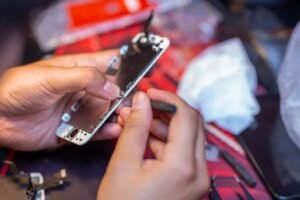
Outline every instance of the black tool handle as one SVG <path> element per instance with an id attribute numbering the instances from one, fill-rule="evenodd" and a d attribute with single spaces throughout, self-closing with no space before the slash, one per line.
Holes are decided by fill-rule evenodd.
<path id="1" fill-rule="evenodd" d="M 216 190 L 212 190 L 214 191 L 210 191 L 209 196 L 209 200 L 222 200 L 222 199 L 219 194 Z"/>
<path id="2" fill-rule="evenodd" d="M 254 187 L 256 186 L 256 182 L 253 178 L 240 163 L 237 162 L 234 157 L 229 154 L 229 153 L 224 150 L 221 150 L 220 148 L 220 152 L 223 157 L 231 166 L 245 183 L 250 187 Z"/>
<path id="3" fill-rule="evenodd" d="M 173 114 L 175 113 L 177 109 L 176 106 L 175 106 L 171 104 L 159 101 L 153 100 L 151 100 L 151 107 L 156 110 L 158 111 L 167 112 Z"/>
<path id="4" fill-rule="evenodd" d="M 239 184 L 241 187 L 247 199 L 248 200 L 256 200 L 254 198 L 246 188 L 242 182 L 239 182 Z"/>

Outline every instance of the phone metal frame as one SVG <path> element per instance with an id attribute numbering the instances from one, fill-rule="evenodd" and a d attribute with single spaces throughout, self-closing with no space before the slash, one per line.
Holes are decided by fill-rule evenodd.
<path id="1" fill-rule="evenodd" d="M 154 43 L 153 48 L 157 48 L 157 52 L 159 50 L 161 51 L 153 57 L 151 61 L 145 67 L 145 68 L 137 78 L 129 83 L 126 87 L 126 91 L 121 94 L 113 103 L 110 107 L 100 118 L 91 132 L 84 130 L 67 123 L 68 119 L 63 118 L 70 118 L 70 115 L 62 116 L 62 121 L 56 131 L 56 135 L 61 138 L 68 141 L 78 145 L 83 145 L 87 143 L 99 130 L 109 118 L 115 111 L 122 102 L 132 91 L 147 73 L 148 73 L 155 63 L 165 51 L 169 47 L 170 43 L 169 39 L 164 37 L 159 37 L 161 36 L 151 34 L 150 36 L 152 40 L 150 40 Z M 145 37 L 145 33 L 139 33 L 132 39 L 131 43 L 135 43 L 139 42 L 140 38 Z M 72 136 L 72 134 L 75 130 L 76 132 L 75 136 Z"/>

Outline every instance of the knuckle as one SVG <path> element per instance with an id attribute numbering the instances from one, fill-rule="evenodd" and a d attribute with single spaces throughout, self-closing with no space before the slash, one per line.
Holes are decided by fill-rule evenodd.
<path id="1" fill-rule="evenodd" d="M 179 180 L 186 182 L 191 182 L 195 180 L 196 176 L 196 171 L 194 166 L 192 165 L 182 164 L 182 165 L 177 167 L 176 172 L 176 173 L 178 176 Z"/>
<path id="2" fill-rule="evenodd" d="M 81 67 L 80 72 L 84 74 L 84 79 L 87 83 L 84 85 L 88 85 L 86 84 L 92 81 L 101 81 L 101 83 L 103 83 L 105 79 L 104 75 L 99 72 L 95 67 Z"/>
<path id="3" fill-rule="evenodd" d="M 84 70 L 86 70 L 86 73 L 88 77 L 86 78 L 89 79 L 96 79 L 97 78 L 99 73 L 96 68 L 92 67 L 84 67 Z"/>

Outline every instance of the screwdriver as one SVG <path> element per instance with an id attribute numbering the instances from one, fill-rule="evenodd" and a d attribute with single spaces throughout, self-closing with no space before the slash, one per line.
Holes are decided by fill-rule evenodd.
<path id="1" fill-rule="evenodd" d="M 256 186 L 256 182 L 252 177 L 246 170 L 234 157 L 224 150 L 218 147 L 220 151 L 220 153 L 224 159 L 225 160 L 226 160 L 241 178 L 249 187 L 254 187 Z"/>
<path id="2" fill-rule="evenodd" d="M 215 176 L 214 175 L 211 179 L 211 186 L 209 194 L 209 199 L 212 200 L 222 200 L 222 199 L 216 188 L 215 180 Z"/>
<path id="3" fill-rule="evenodd" d="M 254 200 L 254 198 L 247 189 L 244 185 L 240 180 L 239 178 L 235 176 L 235 178 L 238 183 L 242 189 L 247 199 L 248 200 Z"/>

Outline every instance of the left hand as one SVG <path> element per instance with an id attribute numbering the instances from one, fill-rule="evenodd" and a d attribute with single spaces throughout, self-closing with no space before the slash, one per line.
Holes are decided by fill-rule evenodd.
<path id="1" fill-rule="evenodd" d="M 1 76 L 0 81 L 0 146 L 6 147 L 18 150 L 28 151 L 59 147 L 64 143 L 56 137 L 55 132 L 60 122 L 61 115 L 78 96 L 85 93 L 94 98 L 102 99 L 105 104 L 118 96 L 120 91 L 118 87 L 103 74 L 106 70 L 108 61 L 116 54 L 116 50 L 90 54 L 70 55 L 47 59 L 31 64 L 10 69 Z M 121 126 L 116 123 L 109 123 L 104 126 L 101 134 L 96 135 L 102 139 L 116 138 L 121 131 Z M 95 108 L 90 108 L 91 113 Z M 99 109 L 99 103 L 96 108 Z"/>

